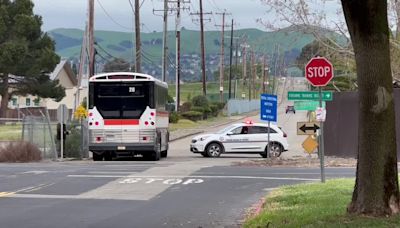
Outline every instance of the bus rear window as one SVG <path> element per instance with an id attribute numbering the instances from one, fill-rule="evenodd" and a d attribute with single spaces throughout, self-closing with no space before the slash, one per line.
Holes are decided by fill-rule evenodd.
<path id="1" fill-rule="evenodd" d="M 150 108 L 154 108 L 153 89 L 152 82 L 130 82 L 117 83 L 97 82 L 90 85 L 90 108 L 96 107 L 101 114 L 106 119 L 139 119 L 148 105 Z"/>

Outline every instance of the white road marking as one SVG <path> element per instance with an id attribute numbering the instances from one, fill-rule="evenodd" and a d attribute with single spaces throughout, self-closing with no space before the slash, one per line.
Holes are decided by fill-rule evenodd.
<path id="1" fill-rule="evenodd" d="M 213 179 L 253 179 L 274 180 L 290 180 L 309 181 L 317 181 L 321 179 L 319 178 L 306 178 L 284 177 L 274 177 L 252 176 L 152 176 L 130 175 L 126 176 L 122 175 L 68 175 L 68 177 L 72 177 L 91 178 L 160 178 L 164 179 L 183 178 L 199 178 L 208 179 L 206 178 Z"/>
<path id="2" fill-rule="evenodd" d="M 50 172 L 48 171 L 34 170 L 30 171 L 23 172 L 20 174 L 42 174 Z"/>

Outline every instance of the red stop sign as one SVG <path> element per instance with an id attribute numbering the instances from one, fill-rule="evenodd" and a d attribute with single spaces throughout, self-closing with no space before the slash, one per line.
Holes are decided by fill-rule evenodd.
<path id="1" fill-rule="evenodd" d="M 313 58 L 306 64 L 305 69 L 305 76 L 308 81 L 314 86 L 326 86 L 333 77 L 334 76 L 333 67 L 332 65 L 326 58 L 322 57 L 317 57 Z"/>

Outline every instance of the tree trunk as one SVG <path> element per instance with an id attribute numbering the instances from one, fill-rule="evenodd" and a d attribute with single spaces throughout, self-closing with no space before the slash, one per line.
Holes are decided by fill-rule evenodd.
<path id="1" fill-rule="evenodd" d="M 1 94 L 1 103 L 0 114 L 0 118 L 6 118 L 8 107 L 9 97 L 10 95 L 8 90 L 9 88 L 9 84 L 8 82 L 9 78 L 8 73 L 4 73 L 2 79 L 3 77 L 3 82 L 2 84 L 3 90 Z"/>
<path id="2" fill-rule="evenodd" d="M 399 212 L 399 197 L 395 123 L 395 117 L 389 46 L 389 32 L 387 16 L 387 2 L 372 0 L 341 0 L 347 24 L 354 49 L 357 68 L 357 77 L 359 88 L 359 133 L 358 156 L 356 179 L 352 200 L 348 208 L 348 213 L 376 216 L 390 215 Z"/>

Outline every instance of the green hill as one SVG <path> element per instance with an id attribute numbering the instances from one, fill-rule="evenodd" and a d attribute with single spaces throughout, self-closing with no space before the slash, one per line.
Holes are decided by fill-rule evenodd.
<path id="1" fill-rule="evenodd" d="M 255 29 L 244 29 L 235 31 L 234 36 L 239 37 L 247 36 L 247 42 L 258 54 L 273 54 L 275 45 L 279 45 L 282 52 L 294 52 L 294 55 L 298 54 L 303 46 L 309 43 L 313 40 L 313 36 L 309 34 L 305 34 L 288 28 L 274 32 L 266 32 Z M 132 57 L 132 47 L 133 33 L 106 31 L 95 31 L 96 42 L 99 46 L 98 51 L 101 55 L 108 58 L 109 54 L 116 57 L 121 57 L 130 60 Z M 50 36 L 55 40 L 57 53 L 61 56 L 67 58 L 79 58 L 83 32 L 82 30 L 74 29 L 66 29 L 62 28 L 49 31 Z M 145 56 L 154 61 L 160 61 L 162 50 L 162 32 L 156 32 L 152 33 L 142 33 L 141 37 Z M 182 30 L 181 47 L 182 54 L 200 54 L 200 31 Z M 218 54 L 220 50 L 220 31 L 207 31 L 205 34 L 205 39 L 206 55 Z M 169 55 L 173 56 L 175 52 L 175 32 L 171 30 L 168 34 Z M 229 38 L 225 38 L 225 46 L 229 48 Z M 225 34 L 229 37 L 229 31 Z"/>

